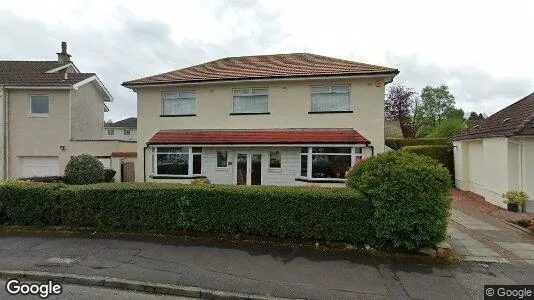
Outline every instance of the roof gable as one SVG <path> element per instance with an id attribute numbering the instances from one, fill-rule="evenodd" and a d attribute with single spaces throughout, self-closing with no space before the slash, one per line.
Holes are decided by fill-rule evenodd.
<path id="1" fill-rule="evenodd" d="M 291 54 L 261 55 L 255 56 L 229 57 L 161 74 L 124 82 L 123 86 L 136 86 L 152 84 L 162 84 L 204 82 L 226 80 L 242 80 L 276 78 L 347 75 L 361 75 L 384 74 L 394 75 L 400 72 L 396 69 L 335 58 L 306 53 L 293 53 Z"/>
<path id="2" fill-rule="evenodd" d="M 492 115 L 476 125 L 469 128 L 452 139 L 454 140 L 460 140 L 495 137 L 505 137 L 527 135 L 534 135 L 534 92 L 518 101 Z"/>
<path id="3" fill-rule="evenodd" d="M 60 64 L 56 61 L 0 61 L 0 84 L 7 86 L 23 87 L 48 86 L 68 87 L 87 79 L 96 74 L 92 73 L 68 73 L 67 78 L 63 72 L 55 73 L 47 73 L 49 71 L 63 67 L 71 64 Z"/>
<path id="4" fill-rule="evenodd" d="M 127 127 L 136 128 L 137 126 L 137 119 L 136 117 L 133 117 L 125 119 L 109 124 L 106 124 L 105 127 Z"/>

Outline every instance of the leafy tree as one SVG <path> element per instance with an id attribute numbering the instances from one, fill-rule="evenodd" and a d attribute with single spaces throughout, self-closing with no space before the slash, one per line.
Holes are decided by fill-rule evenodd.
<path id="1" fill-rule="evenodd" d="M 404 86 L 398 85 L 400 86 L 391 86 L 388 92 L 385 103 L 385 114 L 386 118 L 393 120 L 399 120 L 404 137 L 413 137 L 413 120 L 412 116 L 413 108 L 415 101 L 415 91 L 412 89 Z"/>
<path id="2" fill-rule="evenodd" d="M 431 138 L 450 138 L 456 135 L 466 128 L 466 124 L 464 120 L 459 118 L 450 118 L 439 121 L 439 122 L 426 137 Z"/>
<path id="3" fill-rule="evenodd" d="M 477 113 L 473 111 L 474 112 L 470 112 L 468 119 L 468 120 L 475 121 L 481 121 L 485 119 L 485 115 L 484 117 L 483 113 Z"/>
<path id="4" fill-rule="evenodd" d="M 465 112 L 460 108 L 456 108 L 454 107 L 450 109 L 445 113 L 445 119 L 454 119 L 465 120 Z"/>
<path id="5" fill-rule="evenodd" d="M 417 105 L 414 114 L 414 121 L 418 126 L 417 136 L 425 136 L 431 132 L 437 125 L 439 121 L 447 118 L 447 114 L 459 114 L 455 111 L 454 103 L 455 105 L 454 97 L 450 92 L 448 86 L 442 85 L 438 87 L 426 86 L 421 93 L 421 100 L 420 105 Z"/>

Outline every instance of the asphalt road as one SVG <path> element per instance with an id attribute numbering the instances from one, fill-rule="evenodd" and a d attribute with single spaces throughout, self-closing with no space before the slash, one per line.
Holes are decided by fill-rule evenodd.
<path id="1" fill-rule="evenodd" d="M 46 299 L 55 300 L 61 300 L 74 299 L 87 300 L 116 299 L 118 300 L 122 299 L 141 300 L 145 299 L 150 300 L 162 299 L 163 300 L 181 300 L 194 299 L 192 298 L 188 298 L 168 296 L 149 294 L 129 291 L 119 290 L 101 287 L 95 287 L 72 285 L 62 285 L 64 291 L 59 295 L 51 295 Z M 9 294 L 5 289 L 6 281 L 4 280 L 0 280 L 0 299 L 36 299 L 43 300 L 37 296 L 29 295 L 22 295 L 14 296 Z M 30 282 L 24 281 L 26 283 Z"/>
<path id="2" fill-rule="evenodd" d="M 314 251 L 291 249 L 277 249 L 256 247 L 188 244 L 172 242 L 81 237 L 35 236 L 0 236 L 0 270 L 23 270 L 111 277 L 206 288 L 217 290 L 258 294 L 292 298 L 329 299 L 482 299 L 484 284 L 534 284 L 534 267 L 494 263 L 431 264 L 399 259 L 382 258 L 350 254 L 326 254 Z M 92 296 L 99 292 L 130 298 L 125 292 L 96 289 L 89 295 Z M 73 295 L 84 295 L 86 287 L 73 288 Z M 132 293 L 131 297 L 142 294 Z"/>

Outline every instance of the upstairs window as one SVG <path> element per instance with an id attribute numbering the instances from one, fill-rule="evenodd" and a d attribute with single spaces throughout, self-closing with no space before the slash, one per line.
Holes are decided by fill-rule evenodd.
<path id="1" fill-rule="evenodd" d="M 232 112 L 236 114 L 257 113 L 268 113 L 268 88 L 244 88 L 240 89 L 233 89 L 233 108 Z"/>
<path id="2" fill-rule="evenodd" d="M 48 116 L 49 112 L 49 96 L 47 95 L 31 95 L 30 98 L 30 116 L 40 117 L 44 117 Z"/>
<path id="3" fill-rule="evenodd" d="M 107 135 L 110 136 L 114 136 L 114 130 L 112 129 L 108 129 L 107 131 Z"/>
<path id="4" fill-rule="evenodd" d="M 163 115 L 194 115 L 196 112 L 196 91 L 179 91 L 175 92 L 163 92 Z"/>
<path id="5" fill-rule="evenodd" d="M 123 133 L 126 137 L 127 136 L 131 135 L 131 131 L 127 129 L 125 129 Z"/>
<path id="6" fill-rule="evenodd" d="M 311 86 L 311 112 L 325 112 L 348 111 L 350 110 L 350 85 L 332 85 L 330 86 Z"/>

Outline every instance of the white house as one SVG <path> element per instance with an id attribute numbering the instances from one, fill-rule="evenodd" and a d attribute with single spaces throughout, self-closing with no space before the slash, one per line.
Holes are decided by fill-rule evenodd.
<path id="1" fill-rule="evenodd" d="M 132 117 L 126 119 L 111 123 L 104 124 L 104 136 L 106 139 L 131 141 L 135 141 L 137 137 L 137 117 Z"/>

